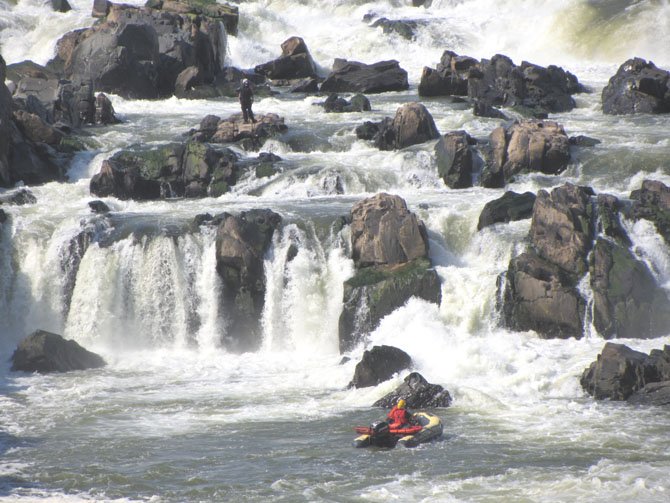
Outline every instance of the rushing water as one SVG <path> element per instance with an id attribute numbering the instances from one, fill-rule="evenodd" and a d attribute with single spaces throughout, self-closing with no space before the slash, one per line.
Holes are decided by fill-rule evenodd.
<path id="1" fill-rule="evenodd" d="M 394 114 L 400 104 L 418 99 L 416 90 L 422 66 L 435 66 L 445 48 L 480 58 L 504 52 L 517 63 L 560 64 L 595 92 L 577 96 L 578 108 L 555 117 L 571 135 L 585 134 L 603 140 L 595 149 L 575 149 L 573 163 L 562 176 L 527 175 L 509 185 L 516 192 L 557 186 L 568 181 L 626 198 L 647 177 L 670 183 L 670 116 L 610 117 L 600 113 L 600 89 L 626 58 L 640 56 L 670 68 L 670 4 L 664 0 L 569 1 L 433 0 L 431 8 L 413 8 L 410 1 L 268 0 L 240 2 L 240 36 L 229 38 L 228 64 L 245 68 L 278 57 L 280 43 L 291 35 L 302 35 L 324 75 L 336 56 L 370 63 L 395 57 L 410 74 L 410 91 L 369 96 L 374 110 L 363 114 L 326 114 L 316 105 L 323 97 L 282 95 L 257 101 L 255 113 L 274 112 L 284 117 L 290 133 L 263 148 L 282 156 L 282 172 L 269 180 L 249 177 L 218 199 L 145 202 L 106 200 L 113 211 L 114 233 L 88 210 L 88 181 L 110 154 L 131 144 L 175 141 L 209 112 L 224 116 L 239 110 L 235 100 L 128 101 L 111 96 L 122 125 L 94 129 L 99 149 L 77 157 L 69 173 L 70 183 L 31 187 L 38 204 L 3 208 L 11 218 L 0 239 L 0 499 L 64 501 L 442 501 L 603 501 L 665 501 L 670 493 L 669 411 L 594 401 L 580 389 L 578 378 L 605 343 L 594 333 L 581 340 L 541 340 L 533 332 L 515 333 L 498 328 L 495 309 L 496 278 L 524 245 L 529 221 L 475 231 L 480 210 L 502 191 L 479 188 L 450 191 L 437 176 L 431 143 L 395 152 L 379 152 L 354 137 L 355 125 Z M 362 197 L 381 191 L 399 193 L 428 226 L 432 259 L 443 282 L 440 307 L 415 299 L 383 320 L 368 343 L 393 345 L 410 352 L 419 373 L 453 393 L 453 407 L 437 411 L 446 425 L 442 440 L 413 449 L 358 450 L 351 448 L 352 424 L 367 424 L 382 413 L 368 406 L 400 383 L 403 375 L 372 389 L 346 390 L 363 347 L 351 351 L 351 360 L 341 365 L 336 334 L 344 281 L 353 273 L 344 235 L 333 231 L 332 223 Z M 181 232 L 195 215 L 268 207 L 285 219 L 265 263 L 267 283 L 263 348 L 257 353 L 229 355 L 219 345 L 226 318 L 219 301 L 221 286 L 215 271 L 214 236 L 210 231 Z M 90 1 L 71 0 L 73 11 L 54 14 L 45 0 L 0 0 L 0 51 L 9 64 L 27 59 L 45 64 L 65 31 L 90 25 Z M 18 341 L 37 327 L 60 333 L 103 355 L 110 365 L 100 370 L 45 376 L 10 373 L 8 359 Z M 475 137 L 486 137 L 498 121 L 474 117 L 468 107 L 444 99 L 423 99 L 441 132 L 463 128 Z M 670 292 L 670 251 L 649 223 L 625 223 L 638 253 Z M 420 20 L 416 40 L 408 41 L 369 27 L 361 19 L 370 12 L 382 17 Z M 82 257 L 74 281 L 61 272 L 70 259 L 67 243 L 84 228 L 109 241 L 108 246 L 92 245 Z M 653 340 L 619 340 L 644 352 L 670 343 L 669 335 Z M 333 196 L 331 186 L 339 175 L 346 194 Z M 288 265 L 285 256 L 292 243 L 299 253 Z"/>

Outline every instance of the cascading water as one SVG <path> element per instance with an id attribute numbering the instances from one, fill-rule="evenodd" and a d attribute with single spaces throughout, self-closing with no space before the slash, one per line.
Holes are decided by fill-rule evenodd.
<path id="1" fill-rule="evenodd" d="M 561 176 L 520 175 L 506 188 L 518 192 L 548 190 L 568 182 L 625 199 L 648 178 L 670 184 L 669 116 L 608 116 L 601 113 L 600 91 L 624 60 L 637 55 L 669 69 L 669 3 L 662 0 L 546 1 L 433 0 L 428 8 L 412 6 L 410 1 L 254 0 L 239 3 L 239 34 L 224 38 L 226 64 L 247 69 L 280 56 L 280 43 L 296 34 L 304 39 L 323 77 L 337 57 L 371 63 L 395 58 L 409 74 L 410 90 L 370 96 L 371 112 L 328 114 L 319 105 L 326 96 L 284 93 L 255 100 L 254 113 L 274 112 L 284 118 L 289 132 L 264 144 L 263 150 L 279 155 L 278 172 L 266 179 L 248 173 L 223 197 L 142 202 L 105 198 L 109 215 L 91 214 L 89 182 L 106 158 L 134 144 L 157 145 L 178 141 L 208 113 L 224 117 L 240 111 L 236 98 L 147 101 L 110 96 L 122 124 L 92 128 L 94 150 L 77 155 L 68 173 L 70 182 L 30 187 L 38 203 L 1 206 L 8 219 L 0 225 L 0 492 L 0 500 L 91 501 L 562 501 L 660 501 L 669 492 L 667 443 L 670 415 L 666 409 L 637 409 L 624 404 L 595 401 L 583 392 L 578 379 L 606 343 L 586 319 L 586 336 L 579 340 L 541 339 L 535 332 L 514 332 L 500 327 L 497 281 L 512 259 L 526 249 L 530 220 L 476 229 L 483 204 L 501 196 L 501 189 L 448 189 L 437 174 L 432 142 L 397 151 L 379 151 L 355 136 L 354 127 L 392 115 L 403 102 L 421 101 L 431 113 L 440 132 L 462 129 L 484 140 L 500 121 L 474 116 L 470 106 L 442 98 L 420 98 L 416 91 L 423 66 L 435 67 L 445 49 L 481 59 L 504 53 L 515 61 L 562 65 L 594 92 L 576 95 L 576 109 L 549 117 L 564 125 L 568 135 L 587 135 L 603 141 L 593 148 L 575 148 L 569 168 Z M 339 355 L 338 325 L 345 281 L 354 274 L 347 226 L 340 225 L 356 201 L 382 191 L 400 195 L 427 227 L 431 258 L 440 279 L 442 299 L 440 306 L 415 298 L 383 319 L 378 327 L 346 355 Z M 415 371 L 452 392 L 453 407 L 437 411 L 446 425 L 443 441 L 409 450 L 363 452 L 351 450 L 352 424 L 367 424 L 382 414 L 369 405 L 402 382 L 403 374 L 372 388 L 347 389 L 363 350 L 379 343 L 395 346 L 411 354 Z M 265 298 L 260 320 L 262 343 L 257 353 L 233 354 L 224 345 L 231 314 L 221 301 L 226 287 L 217 271 L 216 225 L 193 225 L 196 215 L 234 213 L 268 207 L 283 217 L 264 260 Z M 90 1 L 73 0 L 68 13 L 54 13 L 48 1 L 0 0 L 0 52 L 9 65 L 28 58 L 43 65 L 53 56 L 57 40 L 68 31 L 92 25 Z M 58 375 L 32 375 L 10 372 L 8 360 L 18 341 L 36 328 L 60 333 L 101 354 L 109 364 L 103 369 Z M 657 282 L 670 292 L 670 250 L 651 223 L 623 221 L 636 257 L 645 262 Z M 369 25 L 382 17 L 416 22 L 411 40 Z M 670 343 L 670 326 L 663 338 L 616 340 L 644 353 Z M 593 305 L 589 275 L 577 286 L 588 305 Z M 243 161 L 258 154 L 233 147 Z"/>

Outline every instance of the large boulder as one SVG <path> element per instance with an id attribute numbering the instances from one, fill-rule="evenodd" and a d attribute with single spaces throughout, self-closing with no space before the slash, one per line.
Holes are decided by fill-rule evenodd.
<path id="1" fill-rule="evenodd" d="M 593 322 L 599 334 L 606 338 L 616 337 L 623 338 L 652 338 L 667 334 L 670 329 L 670 301 L 664 289 L 658 286 L 655 279 L 646 264 L 636 258 L 629 249 L 599 236 L 590 257 L 591 269 L 590 279 L 593 291 Z"/>
<path id="2" fill-rule="evenodd" d="M 663 350 L 653 350 L 650 355 L 634 350 L 624 345 L 607 342 L 595 361 L 583 373 L 580 379 L 580 384 L 585 391 L 597 399 L 626 400 L 637 391 L 641 390 L 651 383 L 656 383 L 670 380 L 670 346 L 665 346 Z"/>
<path id="3" fill-rule="evenodd" d="M 422 375 L 417 372 L 413 372 L 408 375 L 400 386 L 374 403 L 373 407 L 380 407 L 389 408 L 394 406 L 400 398 L 405 399 L 408 409 L 417 409 L 443 407 L 450 407 L 452 400 L 450 393 L 440 385 L 429 383 Z"/>
<path id="4" fill-rule="evenodd" d="M 363 63 L 341 59 L 336 59 L 332 71 L 321 85 L 321 92 L 381 93 L 391 91 L 401 91 L 409 88 L 407 72 L 400 67 L 398 61 L 392 60 L 379 62 L 369 65 Z"/>
<path id="5" fill-rule="evenodd" d="M 583 334 L 583 324 L 586 305 L 577 288 L 574 279 L 557 266 L 529 251 L 511 259 L 505 278 L 502 302 L 503 325 L 517 331 L 534 330 L 543 338 L 581 338 Z"/>
<path id="6" fill-rule="evenodd" d="M 282 219 L 280 215 L 268 209 L 254 209 L 237 215 L 223 214 L 217 230 L 216 243 L 216 251 L 217 271 L 224 284 L 223 300 L 228 319 L 225 336 L 223 342 L 226 348 L 235 352 L 255 351 L 260 347 L 262 337 L 260 321 L 264 304 L 266 283 L 263 263 L 264 257 L 270 247 L 275 230 L 280 226 Z"/>
<path id="7" fill-rule="evenodd" d="M 407 263 L 394 266 L 379 266 L 362 268 L 356 271 L 355 275 L 344 283 L 343 298 L 343 306 L 338 325 L 339 329 L 339 345 L 341 353 L 351 349 L 363 339 L 364 335 L 374 330 L 383 318 L 404 305 L 412 297 L 417 297 L 439 305 L 441 301 L 441 286 L 439 277 L 428 258 L 420 258 Z"/>
<path id="8" fill-rule="evenodd" d="M 351 232 L 352 258 L 358 268 L 376 265 L 395 265 L 409 262 L 419 258 L 428 258 L 428 241 L 425 226 L 408 208 L 404 200 L 398 196 L 381 193 L 374 196 L 361 200 L 351 208 Z"/>
<path id="9" fill-rule="evenodd" d="M 278 59 L 254 67 L 255 72 L 271 79 L 299 79 L 317 76 L 316 66 L 308 49 L 303 39 L 295 36 L 289 38 L 281 44 L 282 54 Z"/>
<path id="10" fill-rule="evenodd" d="M 442 136 L 436 144 L 434 149 L 436 158 L 438 174 L 447 186 L 454 189 L 468 188 L 472 186 L 472 178 L 474 170 L 477 165 L 478 155 L 473 146 L 477 142 L 464 131 L 451 131 Z"/>
<path id="11" fill-rule="evenodd" d="M 11 370 L 18 371 L 46 373 L 53 372 L 65 372 L 75 370 L 81 370 L 104 367 L 106 363 L 100 356 L 85 349 L 73 340 L 65 340 L 62 336 L 42 330 L 37 330 L 21 341 L 12 356 L 12 365 Z"/>
<path id="12" fill-rule="evenodd" d="M 367 122 L 356 128 L 356 134 L 359 139 L 371 140 L 378 149 L 385 150 L 401 149 L 416 144 L 439 138 L 439 134 L 431 114 L 422 103 L 411 102 L 403 105 L 397 110 L 394 118 L 387 117 L 378 123 Z"/>
<path id="13" fill-rule="evenodd" d="M 604 113 L 616 115 L 639 113 L 670 113 L 670 72 L 659 69 L 653 63 L 640 58 L 634 58 L 628 60 L 621 65 L 616 74 L 612 76 L 602 92 L 602 105 Z"/>
<path id="14" fill-rule="evenodd" d="M 586 258 L 593 244 L 594 228 L 591 199 L 594 194 L 592 189 L 588 187 L 581 187 L 568 183 L 554 189 L 550 193 L 544 190 L 539 190 L 533 209 L 533 215 L 529 234 L 532 246 L 539 256 L 558 266 L 565 271 L 574 276 L 580 276 L 587 271 Z"/>
<path id="15" fill-rule="evenodd" d="M 528 192 L 521 194 L 511 191 L 506 191 L 501 197 L 486 203 L 479 217 L 477 228 L 478 231 L 488 226 L 498 223 L 516 221 L 531 218 L 536 197 L 534 193 Z"/>
<path id="16" fill-rule="evenodd" d="M 422 73 L 418 89 L 419 96 L 445 96 L 450 95 L 463 96 L 467 96 L 468 92 L 468 80 L 469 70 L 479 64 L 476 59 L 466 56 L 460 56 L 451 51 L 445 51 L 442 55 L 440 62 L 435 69 L 428 67 L 424 67 Z"/>
<path id="17" fill-rule="evenodd" d="M 360 362 L 356 366 L 353 378 L 348 387 L 351 388 L 361 388 L 375 386 L 393 377 L 394 374 L 411 367 L 412 363 L 411 357 L 405 352 L 395 347 L 383 345 L 381 346 L 375 346 L 370 349 L 365 351 Z"/>
<path id="18" fill-rule="evenodd" d="M 184 144 L 173 144 L 151 149 L 141 148 L 121 151 L 104 161 L 99 172 L 90 179 L 90 193 L 99 197 L 113 196 L 122 199 L 149 200 L 164 198 L 185 197 L 189 198 L 210 196 L 215 198 L 228 191 L 230 187 L 236 183 L 239 172 L 237 155 L 228 148 L 217 149 L 209 145 L 195 142 Z"/>
<path id="19" fill-rule="evenodd" d="M 211 84 L 223 69 L 226 52 L 226 33 L 237 29 L 237 8 L 208 2 L 153 0 L 144 7 L 107 3 L 94 6 L 94 14 L 103 18 L 91 28 L 70 32 L 58 41 L 56 56 L 47 66 L 73 81 L 92 81 L 97 91 L 109 92 L 133 99 L 148 99 L 168 96 L 174 93 L 177 79 L 187 68 L 194 67 L 198 69 L 198 79 L 191 84 Z"/>
<path id="20" fill-rule="evenodd" d="M 501 188 L 516 175 L 522 173 L 538 172 L 553 175 L 563 172 L 567 167 L 571 159 L 569 139 L 562 126 L 554 121 L 527 120 L 496 128 L 490 135 L 490 141 L 493 155 L 482 176 L 482 186 L 493 188 Z"/>
<path id="21" fill-rule="evenodd" d="M 198 129 L 191 130 L 188 134 L 193 141 L 225 144 L 230 143 L 241 143 L 245 149 L 259 149 L 267 139 L 278 136 L 286 132 L 288 128 L 285 124 L 283 118 L 273 113 L 256 116 L 256 123 L 244 123 L 242 113 L 237 113 L 223 119 L 213 115 L 209 115 L 202 119 Z"/>
<path id="22" fill-rule="evenodd" d="M 651 221 L 655 224 L 657 230 L 669 245 L 670 243 L 670 188 L 660 181 L 650 180 L 644 180 L 640 189 L 632 191 L 630 197 L 633 203 L 629 211 L 627 216 L 635 220 L 644 219 Z"/>

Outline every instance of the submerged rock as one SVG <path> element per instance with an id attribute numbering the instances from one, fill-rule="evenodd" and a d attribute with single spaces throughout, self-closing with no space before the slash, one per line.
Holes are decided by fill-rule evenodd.
<path id="1" fill-rule="evenodd" d="M 448 407 L 452 404 L 452 399 L 448 390 L 444 389 L 441 385 L 429 383 L 422 375 L 417 372 L 413 372 L 408 375 L 400 386 L 393 391 L 374 403 L 373 406 L 377 407 L 392 408 L 402 397 L 406 402 L 407 408 L 412 409 L 417 409 L 443 407 Z"/>
<path id="2" fill-rule="evenodd" d="M 41 373 L 60 372 L 98 368 L 105 366 L 105 362 L 100 356 L 85 349 L 73 340 L 65 340 L 62 336 L 42 330 L 37 330 L 20 342 L 12 357 L 12 371 L 37 372 Z"/>
<path id="3" fill-rule="evenodd" d="M 375 386 L 391 378 L 395 374 L 411 367 L 412 363 L 411 357 L 405 352 L 395 347 L 383 345 L 381 346 L 375 346 L 370 349 L 365 351 L 360 362 L 356 366 L 353 378 L 348 387 L 351 388 L 361 388 Z"/>

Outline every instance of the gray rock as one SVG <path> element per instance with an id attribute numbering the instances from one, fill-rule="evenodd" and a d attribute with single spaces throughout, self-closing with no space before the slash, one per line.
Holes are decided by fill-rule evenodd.
<path id="1" fill-rule="evenodd" d="M 645 264 L 636 258 L 628 249 L 609 240 L 600 237 L 596 241 L 591 258 L 591 284 L 593 291 L 593 322 L 599 334 L 606 338 L 616 337 L 623 338 L 652 338 L 667 334 L 670 326 L 670 301 L 664 289 L 657 285 L 655 279 Z"/>
<path id="2" fill-rule="evenodd" d="M 670 188 L 661 182 L 652 180 L 645 180 L 642 184 L 641 188 L 632 192 L 630 197 L 633 201 L 632 208 L 627 212 L 627 216 L 635 220 L 644 219 L 651 221 L 655 224 L 657 230 L 669 245 L 670 243 Z"/>
<path id="3" fill-rule="evenodd" d="M 652 63 L 640 58 L 634 58 L 628 60 L 621 65 L 616 74 L 612 76 L 602 92 L 602 105 L 604 113 L 616 115 L 639 113 L 647 113 L 651 114 L 670 113 L 670 72 L 659 69 Z"/>
<path id="4" fill-rule="evenodd" d="M 520 331 L 534 330 L 543 338 L 581 338 L 583 334 L 583 323 L 585 312 L 585 303 L 578 291 L 574 279 L 557 266 L 529 251 L 518 256 L 511 260 L 504 281 L 499 287 L 504 286 L 502 301 L 503 324 L 509 328 Z"/>
<path id="5" fill-rule="evenodd" d="M 642 389 L 647 383 L 659 381 L 658 370 L 648 362 L 649 357 L 644 353 L 635 351 L 624 345 L 607 342 L 598 358 L 583 373 L 580 380 L 580 384 L 586 392 L 598 399 L 626 400 L 636 391 Z"/>
<path id="6" fill-rule="evenodd" d="M 670 406 L 670 381 L 665 381 L 661 382 L 648 384 L 641 389 L 632 394 L 628 399 L 628 402 L 634 405 L 647 406 Z"/>
<path id="7" fill-rule="evenodd" d="M 380 407 L 389 408 L 395 405 L 400 398 L 406 401 L 407 408 L 416 410 L 417 409 L 443 407 L 450 407 L 452 400 L 450 393 L 440 385 L 428 383 L 422 375 L 414 371 L 408 375 L 400 386 L 393 391 L 374 403 L 373 407 Z"/>
<path id="8" fill-rule="evenodd" d="M 442 136 L 436 144 L 434 149 L 436 157 L 438 174 L 447 186 L 453 189 L 467 188 L 472 186 L 472 177 L 476 164 L 477 154 L 472 145 L 477 142 L 464 131 L 451 131 Z"/>
<path id="9" fill-rule="evenodd" d="M 549 193 L 544 190 L 539 190 L 533 209 L 533 216 L 529 235 L 532 247 L 536 250 L 539 256 L 560 267 L 565 271 L 576 276 L 580 276 L 587 271 L 586 257 L 592 246 L 594 233 L 591 198 L 593 194 L 593 190 L 587 187 L 580 187 L 568 183 L 554 189 Z"/>
<path id="10" fill-rule="evenodd" d="M 299 37 L 291 37 L 281 44 L 282 52 L 282 56 L 270 62 L 255 67 L 254 71 L 271 79 L 293 79 L 314 78 L 317 76 L 316 65 L 303 39 Z"/>
<path id="11" fill-rule="evenodd" d="M 381 319 L 404 305 L 412 297 L 417 297 L 439 305 L 441 301 L 441 286 L 439 277 L 428 259 L 422 258 L 401 265 L 368 267 L 358 270 L 354 276 L 345 282 L 343 294 L 343 308 L 338 323 L 340 352 L 345 352 L 351 349 L 379 325 Z"/>
<path id="12" fill-rule="evenodd" d="M 280 215 L 268 209 L 256 209 L 240 213 L 236 216 L 227 213 L 223 214 L 217 230 L 216 249 L 217 271 L 224 284 L 223 300 L 228 318 L 226 332 L 223 342 L 226 348 L 235 352 L 253 351 L 259 349 L 261 342 L 261 326 L 260 321 L 263 309 L 265 296 L 265 279 L 263 265 L 263 259 L 271 244 L 274 231 L 280 227 L 282 219 Z"/>
<path id="13" fill-rule="evenodd" d="M 396 265 L 412 261 L 416 259 L 428 257 L 428 241 L 424 224 L 408 209 L 404 200 L 398 196 L 381 193 L 372 197 L 362 200 L 354 205 L 351 210 L 351 232 L 352 258 L 358 268 L 376 265 Z"/>
<path id="14" fill-rule="evenodd" d="M 360 362 L 356 366 L 353 378 L 347 388 L 361 388 L 375 386 L 393 377 L 394 374 L 411 367 L 412 363 L 411 357 L 405 352 L 395 347 L 383 345 L 381 346 L 375 346 L 370 349 L 365 351 Z"/>
<path id="15" fill-rule="evenodd" d="M 12 371 L 37 372 L 41 373 L 75 371 L 102 367 L 106 365 L 105 361 L 98 355 L 86 350 L 73 340 L 65 340 L 59 335 L 41 330 L 37 330 L 20 342 L 12 357 Z"/>
<path id="16" fill-rule="evenodd" d="M 526 192 L 521 194 L 511 191 L 507 191 L 500 198 L 487 202 L 480 215 L 477 228 L 478 231 L 495 223 L 516 221 L 531 218 L 536 197 L 532 192 Z"/>
<path id="17" fill-rule="evenodd" d="M 339 93 L 343 92 L 366 93 L 379 93 L 391 91 L 401 91 L 409 88 L 407 72 L 400 67 L 398 62 L 394 60 L 378 62 L 370 65 L 358 62 L 336 59 L 332 71 L 321 85 L 320 92 L 334 92 Z"/>

